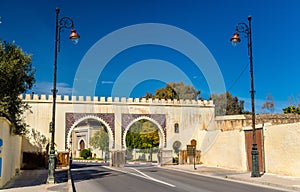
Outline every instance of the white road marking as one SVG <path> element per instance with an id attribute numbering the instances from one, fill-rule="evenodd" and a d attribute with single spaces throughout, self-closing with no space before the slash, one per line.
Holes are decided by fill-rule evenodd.
<path id="1" fill-rule="evenodd" d="M 172 187 L 176 187 L 175 185 L 159 180 L 149 176 L 150 175 L 147 175 L 144 173 L 136 169 L 132 168 L 130 168 L 137 172 L 139 173 L 139 174 L 128 172 L 130 171 L 125 171 L 118 169 L 117 169 L 110 167 L 105 166 L 106 168 L 117 171 L 124 173 L 133 175 L 139 177 L 153 181 Z"/>

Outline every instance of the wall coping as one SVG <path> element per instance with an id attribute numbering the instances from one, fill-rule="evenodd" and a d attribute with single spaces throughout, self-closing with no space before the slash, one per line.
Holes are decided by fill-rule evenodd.
<path id="1" fill-rule="evenodd" d="M 224 116 L 216 116 L 215 120 L 217 121 L 232 120 L 242 120 L 246 119 L 245 115 L 228 115 Z"/>
<path id="2" fill-rule="evenodd" d="M 81 96 L 57 95 L 56 102 L 59 103 L 74 103 L 79 104 L 81 103 L 86 104 L 90 103 L 91 104 L 121 104 L 128 105 L 132 104 L 163 105 L 178 105 L 193 106 L 214 107 L 213 101 L 211 100 L 185 100 L 181 99 L 179 100 L 175 100 L 167 99 L 169 100 L 161 99 L 149 99 L 141 98 L 143 99 L 138 98 L 114 97 L 104 97 L 92 96 L 94 97 L 88 96 Z M 24 95 L 20 95 L 19 98 L 24 101 L 27 102 L 33 103 L 44 102 L 48 103 L 53 102 L 53 96 L 48 94 L 48 98 L 45 94 L 40 95 L 36 94 L 30 95 L 32 94 L 26 94 Z"/>
<path id="3" fill-rule="evenodd" d="M 252 115 L 247 114 L 245 115 L 237 115 L 219 116 L 215 117 L 215 121 L 216 121 L 218 127 L 222 130 L 227 130 L 225 131 L 239 129 L 244 130 L 248 130 L 252 129 Z M 264 126 L 275 125 L 286 124 L 295 123 L 299 123 L 300 121 L 300 115 L 296 114 L 256 114 L 255 117 L 255 126 L 256 128 L 260 128 Z"/>

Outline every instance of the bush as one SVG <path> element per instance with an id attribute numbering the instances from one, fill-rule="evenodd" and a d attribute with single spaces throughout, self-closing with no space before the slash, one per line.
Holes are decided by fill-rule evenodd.
<path id="1" fill-rule="evenodd" d="M 177 157 L 173 157 L 173 164 L 178 164 L 180 162 L 178 160 L 180 159 Z"/>
<path id="2" fill-rule="evenodd" d="M 84 158 L 84 159 L 88 159 L 87 158 L 92 156 L 91 150 L 89 149 L 84 149 L 80 152 L 80 156 Z"/>

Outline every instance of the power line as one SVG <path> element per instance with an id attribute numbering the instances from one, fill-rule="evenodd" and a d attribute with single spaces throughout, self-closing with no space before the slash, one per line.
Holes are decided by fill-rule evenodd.
<path id="1" fill-rule="evenodd" d="M 249 63 L 247 63 L 239 75 L 233 82 L 228 89 L 228 91 L 230 91 L 238 81 L 244 73 L 248 67 L 249 65 Z"/>

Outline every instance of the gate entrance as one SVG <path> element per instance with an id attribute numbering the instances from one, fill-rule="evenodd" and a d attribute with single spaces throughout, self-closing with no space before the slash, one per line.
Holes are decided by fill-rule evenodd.
<path id="1" fill-rule="evenodd" d="M 264 163 L 263 158 L 264 160 L 263 145 L 263 130 L 261 127 L 260 129 L 256 129 L 256 140 L 258 152 L 259 171 L 262 172 L 264 172 Z M 245 143 L 247 155 L 248 167 L 248 171 L 252 171 L 252 153 L 251 155 L 253 140 L 253 130 L 245 130 Z"/>

